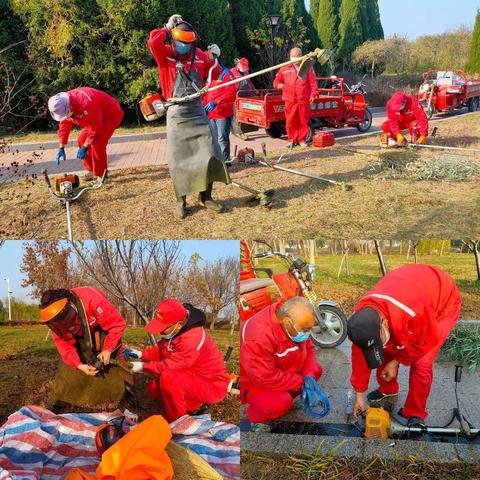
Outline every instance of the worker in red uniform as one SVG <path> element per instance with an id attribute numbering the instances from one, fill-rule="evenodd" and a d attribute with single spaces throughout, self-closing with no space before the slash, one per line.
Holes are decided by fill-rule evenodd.
<path id="1" fill-rule="evenodd" d="M 237 89 L 238 85 L 233 83 L 233 85 L 208 93 L 203 98 L 203 104 L 208 116 L 214 137 L 218 142 L 222 155 L 222 159 L 228 166 L 230 163 L 230 134 L 231 128 Z M 212 79 L 211 86 L 213 87 L 233 80 L 234 78 L 229 69 L 219 63 L 216 68 L 212 71 Z M 220 48 L 214 54 L 217 59 L 220 54 Z"/>
<path id="2" fill-rule="evenodd" d="M 66 92 L 62 92 L 50 98 L 48 102 L 48 106 L 53 119 L 60 122 L 58 131 L 59 147 L 56 157 L 56 162 L 58 166 L 61 159 L 66 160 L 65 147 L 68 143 L 70 132 L 75 124 L 82 128 L 78 138 L 78 149 L 77 158 L 83 160 L 83 165 L 87 173 L 83 179 L 91 180 L 95 177 L 102 177 L 107 168 L 107 145 L 114 132 L 122 121 L 124 113 L 116 99 L 102 91 L 87 87 L 80 87 Z"/>
<path id="3" fill-rule="evenodd" d="M 206 318 L 203 312 L 189 304 L 183 304 L 176 299 L 170 298 L 159 303 L 153 319 L 145 328 L 149 334 L 161 334 L 161 339 L 157 345 L 141 351 L 130 349 L 125 350 L 125 355 L 142 360 L 131 362 L 133 373 L 147 373 L 157 377 L 147 385 L 147 391 L 152 397 L 160 399 L 164 407 L 166 419 L 171 422 L 184 415 L 195 412 L 203 403 L 216 403 L 221 401 L 227 396 L 230 379 L 220 351 L 214 341 L 205 331 Z"/>
<path id="4" fill-rule="evenodd" d="M 351 383 L 356 393 L 354 408 L 354 415 L 358 415 L 365 410 L 364 393 L 367 390 L 372 369 L 377 369 L 378 389 L 368 393 L 367 398 L 370 403 L 377 403 L 397 395 L 399 390 L 397 379 L 399 364 L 410 366 L 409 392 L 401 414 L 408 420 L 410 426 L 425 426 L 424 420 L 427 416 L 426 406 L 433 378 L 433 364 L 441 347 L 459 319 L 461 304 L 461 297 L 453 279 L 446 273 L 435 266 L 416 264 L 401 267 L 387 274 L 365 295 L 361 298 L 347 324 L 349 337 L 353 343 L 351 356 L 352 364 Z"/>
<path id="5" fill-rule="evenodd" d="M 383 135 L 381 142 L 388 145 L 389 138 L 395 141 L 399 146 L 403 146 L 406 142 L 406 138 L 401 131 L 408 129 L 416 144 L 426 144 L 429 126 L 426 114 L 419 102 L 414 96 L 408 95 L 403 92 L 395 92 L 387 103 L 387 121 L 382 124 Z"/>
<path id="6" fill-rule="evenodd" d="M 102 290 L 88 286 L 69 289 L 48 290 L 43 293 L 40 306 L 41 310 L 41 321 L 51 329 L 53 340 L 65 364 L 90 376 L 94 376 L 99 372 L 92 364 L 94 359 L 92 352 L 96 353 L 96 358 L 105 365 L 109 364 L 113 353 L 118 353 L 126 323 L 124 319 L 118 311 L 109 301 Z M 84 347 L 91 339 L 92 351 L 86 351 Z M 95 345 L 96 341 L 95 337 L 97 333 L 101 333 L 99 343 Z"/>
<path id="7" fill-rule="evenodd" d="M 247 418 L 252 424 L 251 431 L 269 431 L 267 423 L 286 414 L 293 405 L 293 399 L 299 395 L 306 377 L 310 376 L 318 380 L 322 373 L 322 369 L 316 358 L 313 344 L 310 338 L 310 332 L 315 322 L 315 315 L 311 305 L 304 297 L 293 297 L 282 305 L 274 304 L 263 309 L 245 322 L 241 330 L 240 376 L 241 382 L 241 402 L 249 405 L 247 409 Z"/>
<path id="8" fill-rule="evenodd" d="M 186 196 L 190 194 L 199 194 L 199 206 L 221 213 L 225 210 L 223 206 L 212 198 L 213 183 L 216 181 L 228 184 L 230 180 L 217 143 L 213 140 L 208 118 L 200 98 L 176 104 L 167 109 L 167 158 L 177 200 L 176 216 L 182 220 L 187 214 Z M 164 99 L 181 98 L 195 93 L 205 85 L 210 69 L 214 64 L 215 53 L 219 53 L 219 46 L 211 45 L 206 53 L 196 47 L 197 35 L 192 26 L 183 20 L 180 15 L 172 15 L 164 28 L 159 28 L 150 32 L 148 46 L 158 65 L 159 78 Z"/>
<path id="9" fill-rule="evenodd" d="M 274 82 L 274 88 L 282 89 L 282 98 L 285 104 L 286 127 L 288 140 L 288 147 L 291 148 L 297 145 L 305 146 L 311 142 L 312 133 L 309 126 L 310 114 L 310 105 L 318 93 L 316 78 L 313 68 L 310 68 L 304 80 L 298 76 L 299 64 L 291 64 L 280 69 L 276 75 Z M 294 60 L 302 56 L 302 51 L 298 48 L 293 48 L 290 53 L 290 60 Z"/>

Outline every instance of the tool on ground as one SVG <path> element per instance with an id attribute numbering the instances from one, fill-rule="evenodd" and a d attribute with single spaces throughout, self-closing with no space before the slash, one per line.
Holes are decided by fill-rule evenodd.
<path id="1" fill-rule="evenodd" d="M 168 108 L 173 105 L 186 103 L 199 98 L 206 94 L 244 81 L 279 69 L 292 64 L 299 64 L 298 76 L 303 79 L 307 74 L 311 66 L 316 62 L 323 66 L 330 58 L 332 54 L 329 50 L 321 49 L 316 50 L 294 60 L 290 60 L 262 70 L 229 81 L 210 88 L 208 81 L 204 87 L 197 92 L 186 96 L 177 98 L 173 97 L 165 101 L 158 94 L 150 95 L 140 101 L 140 108 L 144 117 L 148 121 L 155 120 L 164 117 Z"/>
<path id="2" fill-rule="evenodd" d="M 271 189 L 270 190 L 262 191 L 256 190 L 245 185 L 239 183 L 235 181 L 231 181 L 231 184 L 253 195 L 253 197 L 248 201 L 258 202 L 259 206 L 263 206 L 269 208 L 272 206 L 273 199 L 275 190 Z"/>
<path id="3" fill-rule="evenodd" d="M 368 407 L 365 422 L 365 438 L 389 438 L 393 436 L 399 436 L 411 434 L 423 434 L 461 436 L 469 440 L 477 438 L 480 433 L 480 429 L 474 427 L 465 416 L 462 410 L 458 394 L 458 384 L 460 383 L 462 374 L 462 367 L 458 365 L 455 368 L 455 390 L 456 406 L 453 410 L 452 418 L 445 426 L 429 426 L 421 427 L 409 426 L 405 423 L 405 419 L 401 419 L 391 414 L 384 408 Z M 451 426 L 456 419 L 459 426 Z"/>
<path id="4" fill-rule="evenodd" d="M 238 153 L 238 162 L 242 163 L 249 164 L 253 163 L 255 159 L 255 151 L 251 148 L 242 148 Z"/>
<path id="5" fill-rule="evenodd" d="M 262 142 L 262 149 L 264 157 L 264 160 L 257 160 L 259 164 L 269 167 L 273 169 L 278 170 L 297 175 L 321 181 L 327 183 L 335 185 L 341 186 L 343 191 L 349 191 L 353 189 L 352 186 L 343 182 L 340 182 L 329 179 L 304 172 L 283 167 L 278 165 L 283 158 L 285 153 L 281 155 L 275 163 L 271 163 L 268 161 L 267 154 L 266 146 L 265 142 Z"/>
<path id="6" fill-rule="evenodd" d="M 329 414 L 330 410 L 330 404 L 327 396 L 320 388 L 314 377 L 310 376 L 305 376 L 304 383 L 301 392 L 301 400 L 304 412 L 308 415 L 315 418 L 323 418 Z"/>
<path id="7" fill-rule="evenodd" d="M 432 149 L 445 150 L 458 151 L 474 153 L 480 153 L 480 149 L 478 149 L 463 147 L 442 146 L 438 145 L 432 145 L 413 143 L 408 143 L 407 146 L 408 147 L 412 149 L 423 148 Z"/>
<path id="8" fill-rule="evenodd" d="M 80 182 L 77 175 L 67 174 L 55 178 L 55 190 L 52 186 L 47 169 L 42 170 L 44 177 L 44 179 L 50 194 L 54 198 L 58 200 L 65 206 L 67 215 L 67 224 L 68 240 L 73 241 L 73 234 L 71 212 L 71 204 L 77 200 L 86 192 L 92 190 L 97 190 L 103 186 L 107 178 L 107 169 L 102 176 L 93 185 L 79 188 Z"/>

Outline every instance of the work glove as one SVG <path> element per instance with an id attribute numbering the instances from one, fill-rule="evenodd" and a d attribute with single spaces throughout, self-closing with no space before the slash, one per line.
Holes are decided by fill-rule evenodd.
<path id="1" fill-rule="evenodd" d="M 142 354 L 142 352 L 138 350 L 132 348 L 132 349 L 124 347 L 123 350 L 123 356 L 126 362 L 130 358 L 140 359 Z"/>
<path id="2" fill-rule="evenodd" d="M 330 404 L 327 396 L 319 387 L 317 382 L 313 376 L 306 376 L 301 391 L 301 400 L 303 405 L 303 409 L 306 414 L 313 417 L 320 418 L 327 416 L 330 410 Z M 317 408 L 322 408 L 322 410 L 318 412 Z"/>
<path id="3" fill-rule="evenodd" d="M 130 362 L 132 372 L 135 373 L 142 373 L 143 371 L 143 362 Z"/>
<path id="4" fill-rule="evenodd" d="M 418 138 L 417 143 L 421 145 L 425 145 L 427 142 L 427 137 L 422 135 Z"/>
<path id="5" fill-rule="evenodd" d="M 204 107 L 206 112 L 207 113 L 208 113 L 214 110 L 217 106 L 217 102 L 213 101 L 211 101 Z"/>
<path id="6" fill-rule="evenodd" d="M 65 161 L 66 161 L 66 156 L 64 147 L 60 147 L 57 152 L 55 159 L 55 162 L 57 166 L 59 166 L 62 159 Z"/>
<path id="7" fill-rule="evenodd" d="M 178 14 L 173 14 L 169 19 L 166 25 L 166 28 L 170 30 L 174 28 L 183 21 L 182 17 Z"/>
<path id="8" fill-rule="evenodd" d="M 221 53 L 221 51 L 218 45 L 216 44 L 212 44 L 207 47 L 208 52 L 210 53 L 210 57 L 213 59 L 215 57 L 220 57 Z"/>
<path id="9" fill-rule="evenodd" d="M 77 159 L 81 159 L 82 160 L 86 158 L 86 156 L 88 148 L 87 146 L 80 147 L 77 153 Z"/>
<path id="10" fill-rule="evenodd" d="M 406 139 L 403 134 L 399 133 L 396 137 L 397 145 L 400 146 L 404 146 L 405 142 L 406 144 Z"/>

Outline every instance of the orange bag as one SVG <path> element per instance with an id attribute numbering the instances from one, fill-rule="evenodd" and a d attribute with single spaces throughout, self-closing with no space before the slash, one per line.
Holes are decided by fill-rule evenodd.
<path id="1" fill-rule="evenodd" d="M 172 436 L 168 423 L 161 415 L 150 417 L 135 427 L 125 436 L 103 453 L 101 462 L 96 471 L 96 480 L 171 480 L 173 476 L 173 468 L 169 457 L 165 450 Z"/>
<path id="2" fill-rule="evenodd" d="M 96 480 L 96 478 L 95 477 L 84 472 L 81 469 L 77 468 L 73 468 L 64 478 L 64 480 Z"/>

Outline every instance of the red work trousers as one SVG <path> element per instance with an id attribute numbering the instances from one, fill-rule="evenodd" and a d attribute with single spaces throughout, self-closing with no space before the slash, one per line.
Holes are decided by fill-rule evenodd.
<path id="1" fill-rule="evenodd" d="M 161 400 L 165 411 L 165 417 L 169 423 L 184 415 L 192 413 L 204 403 L 216 403 L 221 401 L 227 396 L 227 391 L 224 384 L 220 387 L 216 385 L 212 381 L 201 378 L 194 372 L 180 370 L 166 369 L 161 374 L 159 378 L 154 380 L 147 385 L 147 391 L 150 396 Z"/>
<path id="2" fill-rule="evenodd" d="M 102 130 L 95 138 L 93 142 L 88 149 L 86 156 L 83 162 L 84 170 L 92 172 L 94 176 L 101 177 L 107 168 L 107 145 L 114 132 L 120 124 L 123 118 L 123 112 L 119 112 L 116 116 L 105 120 Z M 82 147 L 88 134 L 87 129 L 82 129 L 78 138 L 78 146 Z"/>
<path id="3" fill-rule="evenodd" d="M 402 131 L 404 130 L 408 130 L 410 134 L 410 135 L 413 139 L 413 142 L 416 142 L 420 136 L 421 135 L 417 132 L 419 131 L 414 132 L 414 128 L 416 125 L 416 121 L 412 121 L 414 122 L 406 123 L 399 123 L 399 126 Z M 394 140 L 396 140 L 396 136 L 394 136 L 391 130 L 390 123 L 388 120 L 382 124 L 382 131 L 391 135 Z"/>
<path id="4" fill-rule="evenodd" d="M 440 339 L 437 345 L 425 355 L 416 360 L 410 365 L 409 382 L 409 388 L 402 415 L 406 418 L 415 416 L 424 419 L 428 416 L 426 407 L 433 379 L 433 364 L 443 344 L 457 322 L 459 317 L 461 305 L 460 297 L 458 297 L 458 302 L 445 317 L 441 323 Z M 377 369 L 376 374 L 380 392 L 386 394 L 397 394 L 399 390 L 399 386 L 397 378 L 387 382 L 381 377 L 381 373 L 386 364 L 394 358 L 385 352 L 384 360 L 381 366 Z"/>
<path id="5" fill-rule="evenodd" d="M 301 143 L 306 141 L 309 136 L 310 131 L 309 127 L 310 111 L 310 103 L 307 101 L 287 101 L 286 99 L 285 104 L 286 128 L 288 140 L 290 142 L 294 142 Z"/>
<path id="6" fill-rule="evenodd" d="M 300 391 L 274 391 L 265 389 L 255 385 L 251 385 L 242 392 L 242 403 L 248 403 L 247 414 L 247 418 L 250 422 L 259 423 L 267 423 L 283 416 L 293 407 L 293 401 L 300 393 Z M 321 377 L 318 375 L 315 379 L 317 380 Z"/>

